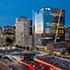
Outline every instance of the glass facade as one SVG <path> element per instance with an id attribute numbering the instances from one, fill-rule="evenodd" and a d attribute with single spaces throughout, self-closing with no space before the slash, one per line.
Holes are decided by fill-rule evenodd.
<path id="1" fill-rule="evenodd" d="M 41 13 L 37 13 L 39 12 L 35 13 L 35 32 L 36 34 L 40 34 L 43 33 L 43 14 Z"/>
<path id="2" fill-rule="evenodd" d="M 53 13 L 49 10 L 44 10 L 43 13 L 43 17 L 44 23 L 43 21 L 44 27 L 44 33 L 46 33 L 47 34 L 51 32 L 51 30 L 52 26 L 51 28 L 52 21 L 52 17 L 51 13 Z"/>
<path id="3" fill-rule="evenodd" d="M 34 35 L 35 35 L 35 38 L 34 39 L 35 39 L 35 46 L 37 46 L 38 45 L 39 46 L 39 42 L 40 42 L 40 45 L 42 45 L 42 46 L 47 45 L 48 42 L 50 41 L 51 42 L 51 41 L 54 41 L 56 33 L 58 27 L 58 33 L 57 33 L 57 41 L 61 41 L 64 40 L 64 37 L 65 35 L 64 35 L 64 21 L 65 19 L 64 19 L 64 10 L 61 9 L 56 9 L 56 8 L 42 8 L 41 10 L 38 11 L 38 12 L 35 12 L 35 19 L 34 20 L 35 20 L 35 23 L 34 24 L 35 24 L 35 34 Z M 36 35 L 40 35 L 40 37 L 37 37 Z M 62 15 L 59 17 L 60 14 Z M 60 18 L 60 21 L 59 21 L 59 18 Z M 37 40 L 36 38 L 38 38 Z M 38 44 L 37 44 L 38 41 Z M 62 11 L 60 12 L 60 11 Z M 60 24 L 58 25 L 58 24 Z M 39 41 L 38 40 L 39 39 Z M 40 39 L 39 39 L 40 38 Z"/>

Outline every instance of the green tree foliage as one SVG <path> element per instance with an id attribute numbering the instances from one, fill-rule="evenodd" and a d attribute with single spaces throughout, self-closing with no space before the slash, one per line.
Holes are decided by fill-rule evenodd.
<path id="1" fill-rule="evenodd" d="M 13 44 L 13 40 L 11 38 L 7 37 L 6 40 L 6 44 L 8 45 L 12 45 Z"/>

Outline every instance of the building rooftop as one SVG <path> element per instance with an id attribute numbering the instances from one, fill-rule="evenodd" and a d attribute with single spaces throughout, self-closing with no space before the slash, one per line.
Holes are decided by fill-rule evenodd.
<path id="1" fill-rule="evenodd" d="M 54 10 L 59 11 L 61 10 L 64 11 L 64 9 L 54 8 L 46 7 L 44 7 L 40 9 L 39 8 L 38 12 L 41 12 L 45 10 L 46 12 L 46 10 L 49 11 L 51 10 L 56 11 Z"/>
<path id="2" fill-rule="evenodd" d="M 70 27 L 66 27 L 68 28 L 65 28 L 65 31 L 70 33 Z"/>
<path id="3" fill-rule="evenodd" d="M 30 19 L 26 17 L 21 16 L 15 19 L 20 22 L 21 21 L 32 21 Z"/>

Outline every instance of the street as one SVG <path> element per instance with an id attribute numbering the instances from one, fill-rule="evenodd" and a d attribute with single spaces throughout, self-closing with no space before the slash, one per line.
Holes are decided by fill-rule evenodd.
<path id="1" fill-rule="evenodd" d="M 2 61 L 5 63 L 9 66 L 10 70 L 51 70 L 47 68 L 47 69 L 45 68 L 49 66 L 50 67 L 53 66 L 53 68 L 55 68 L 55 70 L 57 69 L 57 70 L 64 70 L 64 69 L 69 69 L 69 66 L 70 66 L 70 61 L 67 61 L 54 56 L 51 56 L 51 55 L 42 55 L 42 56 L 37 56 L 37 54 L 39 55 L 39 54 L 42 54 L 42 53 L 44 54 L 44 52 L 38 53 L 38 52 L 36 53 L 36 52 L 30 52 L 30 51 L 18 51 L 18 52 L 17 51 L 16 52 L 15 51 L 10 53 L 10 54 L 7 54 L 2 56 Z M 54 69 L 53 70 L 54 70 Z"/>

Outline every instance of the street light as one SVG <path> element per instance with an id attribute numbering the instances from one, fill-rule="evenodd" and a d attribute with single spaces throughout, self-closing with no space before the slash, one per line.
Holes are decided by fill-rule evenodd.
<path id="1" fill-rule="evenodd" d="M 10 47 L 6 48 L 9 50 L 10 50 Z"/>
<path id="2" fill-rule="evenodd" d="M 15 49 L 15 47 L 12 47 L 12 49 Z"/>
<path id="3" fill-rule="evenodd" d="M 2 50 L 5 50 L 4 46 L 3 48 L 2 46 Z"/>
<path id="4" fill-rule="evenodd" d="M 2 49 L 0 46 L 0 51 Z"/>

